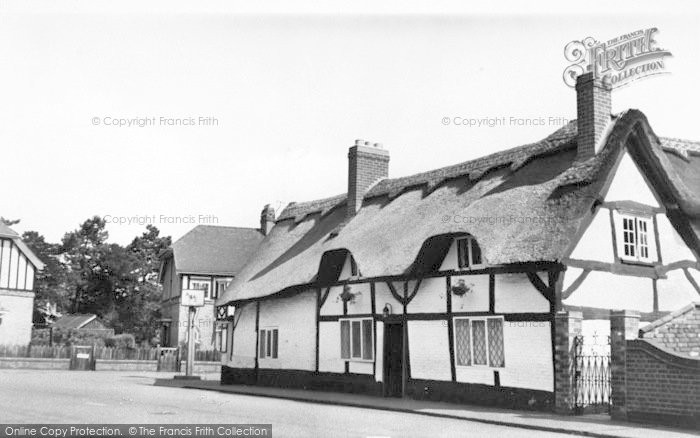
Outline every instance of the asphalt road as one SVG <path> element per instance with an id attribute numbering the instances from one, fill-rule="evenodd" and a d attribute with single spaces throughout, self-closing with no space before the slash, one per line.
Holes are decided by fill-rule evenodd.
<path id="1" fill-rule="evenodd" d="M 473 422 L 359 408 L 335 406 L 178 388 L 152 386 L 155 378 L 166 377 L 161 373 L 52 371 L 34 370 L 0 370 L 0 423 L 98 423 L 132 423 L 273 424 L 273 437 L 535 437 L 569 436 Z"/>

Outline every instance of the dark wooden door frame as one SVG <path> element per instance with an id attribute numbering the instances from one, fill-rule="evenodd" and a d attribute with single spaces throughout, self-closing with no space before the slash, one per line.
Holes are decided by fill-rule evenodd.
<path id="1" fill-rule="evenodd" d="M 385 397 L 389 397 L 389 390 L 391 389 L 388 371 L 388 353 L 391 346 L 387 341 L 389 337 L 388 326 L 398 326 L 401 334 L 401 392 L 399 396 L 403 397 L 406 392 L 406 347 L 406 323 L 405 319 L 399 316 L 400 317 L 389 317 L 384 319 L 383 355 L 382 386 L 382 392 Z"/>

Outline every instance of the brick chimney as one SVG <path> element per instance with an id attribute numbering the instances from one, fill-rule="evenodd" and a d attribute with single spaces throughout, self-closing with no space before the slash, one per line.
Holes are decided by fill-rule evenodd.
<path id="1" fill-rule="evenodd" d="M 383 149 L 380 143 L 372 143 L 358 139 L 353 146 L 349 148 L 348 157 L 349 166 L 348 177 L 348 191 L 347 216 L 354 216 L 361 207 L 364 196 L 369 188 L 380 179 L 388 177 L 389 153 L 387 150 Z"/>
<path id="2" fill-rule="evenodd" d="M 611 92 L 609 84 L 604 83 L 600 78 L 594 78 L 592 71 L 579 75 L 576 82 L 577 101 L 577 125 L 578 129 L 577 144 L 577 160 L 582 161 L 593 157 L 601 146 L 599 143 L 604 132 L 611 119 Z"/>
<path id="3" fill-rule="evenodd" d="M 268 204 L 266 204 L 261 212 L 260 221 L 260 229 L 263 235 L 268 235 L 270 231 L 275 224 L 275 210 Z"/>

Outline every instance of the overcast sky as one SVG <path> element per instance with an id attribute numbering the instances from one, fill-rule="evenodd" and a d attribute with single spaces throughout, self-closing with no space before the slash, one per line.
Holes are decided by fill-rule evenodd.
<path id="1" fill-rule="evenodd" d="M 658 27 L 657 44 L 674 55 L 665 62 L 670 74 L 648 78 L 613 92 L 613 111 L 641 108 L 658 135 L 700 140 L 697 104 L 700 100 L 700 35 L 698 11 L 670 2 L 558 2 L 536 8 L 528 2 L 509 2 L 494 10 L 486 10 L 491 1 L 468 6 L 455 2 L 399 2 L 304 3 L 271 2 L 266 6 L 226 2 L 0 2 L 0 216 L 22 220 L 16 231 L 37 230 L 53 242 L 93 214 L 112 218 L 151 217 L 163 232 L 177 238 L 198 223 L 255 227 L 264 203 L 281 208 L 288 202 L 310 200 L 346 192 L 348 148 L 359 138 L 382 143 L 391 153 L 390 176 L 397 177 L 445 166 L 541 139 L 561 126 L 561 119 L 575 119 L 575 92 L 563 83 L 564 47 L 569 41 L 590 36 L 602 41 L 640 29 Z M 443 117 L 506 117 L 509 123 L 493 127 L 468 127 L 442 124 Z M 144 226 L 109 223 L 110 241 L 128 243 Z M 513 126 L 509 118 L 544 118 L 545 126 Z M 113 126 L 117 119 L 150 118 L 148 126 Z M 195 126 L 169 126 L 175 118 Z M 189 224 L 167 223 L 177 219 L 195 221 Z"/>

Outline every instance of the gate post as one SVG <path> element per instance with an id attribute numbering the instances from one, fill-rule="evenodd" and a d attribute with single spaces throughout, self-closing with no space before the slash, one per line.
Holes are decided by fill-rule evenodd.
<path id="1" fill-rule="evenodd" d="M 627 340 L 637 339 L 639 329 L 640 313 L 636 311 L 626 310 L 611 311 L 610 318 L 611 340 L 610 338 L 611 350 L 611 388 L 612 398 L 611 415 L 613 419 L 620 420 L 627 420 L 626 391 L 627 387 L 626 382 L 626 358 Z"/>
<path id="2" fill-rule="evenodd" d="M 574 373 L 575 357 L 574 347 L 575 337 L 580 335 L 582 330 L 582 313 L 577 311 L 560 311 L 555 314 L 554 343 L 554 372 L 555 412 L 562 414 L 572 414 L 575 410 L 575 377 Z"/>

